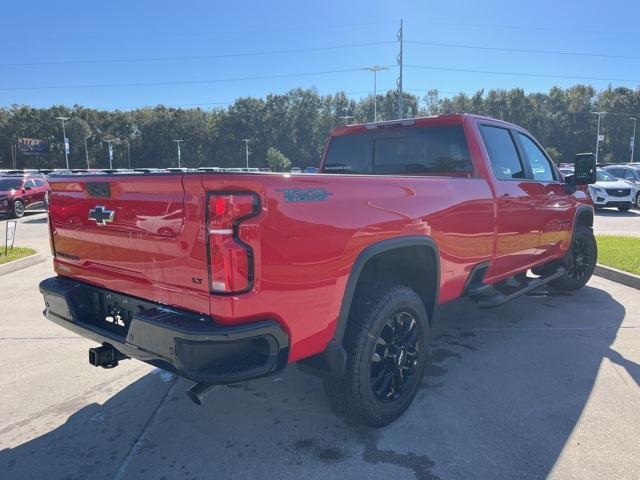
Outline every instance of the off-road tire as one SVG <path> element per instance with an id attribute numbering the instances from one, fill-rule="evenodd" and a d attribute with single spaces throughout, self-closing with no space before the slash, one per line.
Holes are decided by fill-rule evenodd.
<path id="1" fill-rule="evenodd" d="M 350 422 L 377 427 L 385 426 L 401 416 L 412 402 L 419 388 L 428 358 L 427 352 L 430 336 L 428 316 L 422 301 L 415 291 L 407 287 L 395 284 L 379 282 L 359 287 L 354 299 L 350 313 L 343 343 L 348 355 L 345 373 L 341 378 L 324 378 L 324 387 L 332 408 L 338 415 L 345 416 Z M 374 363 L 374 355 L 380 348 L 379 337 L 389 334 L 389 322 L 398 322 L 398 316 L 402 316 L 410 325 L 415 325 L 416 347 L 411 355 L 411 367 L 414 373 L 399 378 L 406 378 L 403 391 L 402 386 L 396 393 L 398 398 L 381 400 L 374 391 L 373 368 L 380 368 L 381 363 Z M 392 356 L 386 357 L 388 349 L 397 348 L 390 343 L 384 346 L 386 361 L 393 363 Z M 394 358 L 400 365 L 403 346 Z M 393 377 L 393 384 L 395 387 L 398 377 Z M 416 321 L 411 323 L 410 316 Z"/>
<path id="2" fill-rule="evenodd" d="M 578 225 L 573 235 L 571 250 L 567 257 L 567 272 L 561 277 L 550 282 L 550 286 L 556 289 L 566 291 L 572 291 L 582 288 L 589 280 L 594 272 L 597 260 L 597 245 L 592 229 L 586 226 Z"/>

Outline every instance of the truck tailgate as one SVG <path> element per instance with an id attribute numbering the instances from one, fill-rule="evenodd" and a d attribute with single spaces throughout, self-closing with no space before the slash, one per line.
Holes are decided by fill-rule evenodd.
<path id="1" fill-rule="evenodd" d="M 198 202 L 204 202 L 201 183 L 197 177 L 164 174 L 160 175 L 98 175 L 79 177 L 55 177 L 51 179 L 50 209 L 52 244 L 55 254 L 55 267 L 58 274 L 154 301 L 208 314 L 207 266 L 203 219 L 197 213 L 205 210 Z"/>

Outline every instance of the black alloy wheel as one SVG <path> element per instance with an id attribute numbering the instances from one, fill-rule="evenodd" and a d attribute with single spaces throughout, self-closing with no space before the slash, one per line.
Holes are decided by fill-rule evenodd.
<path id="1" fill-rule="evenodd" d="M 569 277 L 576 280 L 580 280 L 584 278 L 584 276 L 588 274 L 591 263 L 592 252 L 589 244 L 585 238 L 575 238 L 572 247 L 572 261 L 568 273 Z"/>
<path id="2" fill-rule="evenodd" d="M 374 395 L 380 402 L 393 402 L 399 399 L 407 390 L 411 390 L 411 385 L 416 379 L 417 360 L 420 347 L 416 321 L 410 313 L 403 311 L 391 316 L 382 329 L 376 341 L 376 345 L 371 359 L 370 372 L 371 384 Z"/>

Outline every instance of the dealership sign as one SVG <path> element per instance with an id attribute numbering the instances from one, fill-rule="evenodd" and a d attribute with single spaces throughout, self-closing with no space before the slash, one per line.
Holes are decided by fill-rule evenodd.
<path id="1" fill-rule="evenodd" d="M 5 242 L 5 255 L 7 255 L 9 251 L 12 251 L 14 243 L 17 223 L 16 221 L 9 221 L 6 223 Z"/>
<path id="2" fill-rule="evenodd" d="M 47 154 L 49 153 L 48 144 L 46 141 L 38 139 L 30 138 L 18 138 L 18 148 L 20 153 L 26 155 L 32 155 Z"/>

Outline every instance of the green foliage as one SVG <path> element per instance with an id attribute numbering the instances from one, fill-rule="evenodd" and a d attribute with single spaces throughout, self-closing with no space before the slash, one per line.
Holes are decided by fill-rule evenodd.
<path id="1" fill-rule="evenodd" d="M 8 263 L 8 262 L 20 259 L 21 258 L 35 254 L 37 252 L 33 249 L 24 247 L 19 247 L 15 246 L 12 250 L 8 248 L 7 255 L 5 255 L 5 247 L 3 244 L 0 249 L 0 264 Z"/>
<path id="2" fill-rule="evenodd" d="M 545 150 L 554 163 L 558 164 L 560 163 L 561 155 L 557 148 L 553 147 L 549 147 Z"/>
<path id="3" fill-rule="evenodd" d="M 640 238 L 628 236 L 621 236 L 599 235 L 596 237 L 598 248 L 598 262 L 602 264 L 639 275 L 640 275 Z"/>
<path id="4" fill-rule="evenodd" d="M 51 152 L 45 156 L 19 156 L 17 168 L 63 168 L 64 164 L 61 124 L 55 117 L 64 116 L 73 118 L 66 125 L 71 144 L 70 167 L 85 168 L 84 137 L 91 135 L 87 142 L 88 154 L 92 167 L 105 168 L 109 165 L 106 139 L 113 139 L 114 167 L 144 167 L 177 166 L 176 139 L 181 139 L 182 163 L 186 167 L 206 166 L 239 167 L 245 164 L 244 138 L 252 138 L 250 165 L 256 167 L 266 167 L 269 147 L 275 148 L 288 158 L 294 158 L 297 167 L 318 166 L 326 139 L 331 129 L 344 123 L 340 116 L 353 115 L 352 123 L 373 121 L 373 95 L 356 101 L 339 92 L 333 95 L 321 95 L 314 89 L 295 89 L 283 94 L 272 94 L 264 98 L 238 98 L 229 108 L 206 111 L 199 108 L 180 109 L 160 105 L 127 111 L 105 111 L 76 106 L 58 106 L 38 109 L 22 105 L 0 108 L 0 168 L 11 168 L 10 146 L 23 136 L 43 139 L 49 142 Z M 571 162 L 575 153 L 595 150 L 596 117 L 589 112 L 600 110 L 616 113 L 602 116 L 601 128 L 606 140 L 600 144 L 599 158 L 615 162 L 628 161 L 632 122 L 627 118 L 640 112 L 640 90 L 611 87 L 598 93 L 588 85 L 578 85 L 565 89 L 554 87 L 546 93 L 526 93 L 521 89 L 479 91 L 470 96 L 463 93 L 444 99 L 437 90 L 429 90 L 423 98 L 404 93 L 404 117 L 464 112 L 493 116 L 522 126 L 530 131 L 548 150 L 554 161 Z M 377 95 L 379 120 L 397 119 L 398 96 L 396 90 Z"/>
<path id="5" fill-rule="evenodd" d="M 277 172 L 281 171 L 285 171 L 291 167 L 291 161 L 277 149 L 273 147 L 269 147 L 267 152 L 266 159 L 268 165 L 271 170 Z"/>

